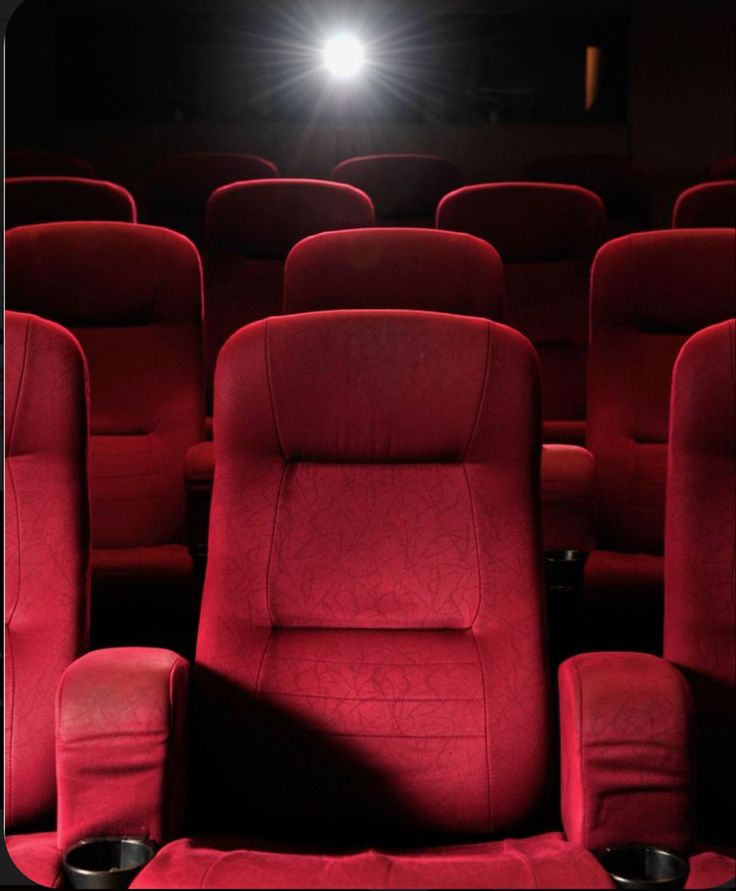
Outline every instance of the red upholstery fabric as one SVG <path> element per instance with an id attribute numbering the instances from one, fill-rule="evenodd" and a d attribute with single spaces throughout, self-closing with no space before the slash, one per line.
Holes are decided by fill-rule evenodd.
<path id="1" fill-rule="evenodd" d="M 279 177 L 278 168 L 271 162 L 258 156 L 234 153 L 189 153 L 168 157 L 152 173 L 148 183 L 145 207 L 147 222 L 176 230 L 190 237 L 196 244 L 201 245 L 203 240 L 205 214 L 209 196 L 220 187 L 234 182 Z"/>
<path id="2" fill-rule="evenodd" d="M 573 657 L 559 667 L 562 770 L 562 818 L 567 839 L 584 847 L 601 850 L 609 845 L 652 844 L 687 853 L 691 843 L 692 766 L 690 757 L 691 701 L 688 685 L 678 670 L 657 657 L 639 653 L 593 653 Z"/>
<path id="3" fill-rule="evenodd" d="M 736 284 L 736 234 L 723 228 L 642 233 L 610 242 L 601 249 L 593 266 L 592 281 L 587 444 L 595 457 L 598 482 L 599 548 L 632 556 L 604 559 L 606 572 L 618 562 L 619 607 L 612 618 L 597 595 L 596 561 L 587 563 L 586 610 L 590 610 L 590 625 L 613 630 L 612 620 L 633 630 L 648 620 L 654 646 L 661 627 L 661 606 L 646 620 L 646 604 L 639 601 L 637 592 L 652 581 L 650 573 L 639 575 L 637 563 L 644 569 L 644 555 L 662 555 L 669 399 L 672 368 L 678 352 L 689 335 L 706 325 L 728 318 L 733 313 L 733 297 Z M 631 641 L 609 635 L 592 641 L 588 646 L 633 647 Z M 628 563 L 635 574 L 628 578 L 620 574 Z M 662 604 L 660 592 L 649 603 Z"/>
<path id="4" fill-rule="evenodd" d="M 183 816 L 185 706 L 187 694 L 188 663 L 174 652 L 156 649 L 122 648 L 92 651 L 74 662 L 65 672 L 58 691 L 56 730 L 57 781 L 59 794 L 58 841 L 61 851 L 83 838 L 110 835 L 140 836 L 160 845 L 174 837 Z"/>
<path id="5" fill-rule="evenodd" d="M 600 197 L 605 206 L 610 238 L 633 232 L 650 229 L 652 220 L 651 171 L 645 164 L 631 157 L 600 154 L 578 155 L 577 154 L 542 157 L 526 165 L 523 178 L 531 181 L 573 184 L 590 190 Z"/>
<path id="6" fill-rule="evenodd" d="M 25 876 L 43 887 L 62 887 L 61 864 L 62 855 L 57 845 L 56 832 L 44 832 L 19 835 L 9 835 L 5 838 L 8 853 L 15 865 Z"/>
<path id="7" fill-rule="evenodd" d="M 436 208 L 441 199 L 450 192 L 463 186 L 465 181 L 459 169 L 449 161 L 440 157 L 417 154 L 386 154 L 350 158 L 338 164 L 332 172 L 332 179 L 355 186 L 368 194 L 374 203 L 377 221 L 382 225 L 418 226 L 433 227 Z"/>
<path id="8" fill-rule="evenodd" d="M 314 180 L 281 179 L 231 185 L 218 189 L 212 196 L 207 208 L 205 265 L 206 283 L 206 351 L 210 397 L 216 359 L 223 344 L 237 329 L 255 320 L 281 313 L 284 265 L 289 251 L 299 241 L 318 232 L 371 226 L 374 221 L 372 205 L 365 194 L 349 186 Z"/>
<path id="9" fill-rule="evenodd" d="M 690 872 L 685 889 L 713 889 L 721 886 L 730 881 L 733 882 L 736 875 L 736 861 L 732 855 L 707 851 L 691 857 L 689 861 Z"/>
<path id="10" fill-rule="evenodd" d="M 523 332 L 537 348 L 542 368 L 543 418 L 552 420 L 581 421 L 585 414 L 585 389 L 588 330 L 588 285 L 591 259 L 605 236 L 604 212 L 600 200 L 591 193 L 577 187 L 526 183 L 504 183 L 466 187 L 449 195 L 440 203 L 437 214 L 437 228 L 468 232 L 488 240 L 500 253 L 505 265 L 507 300 L 503 321 Z"/>
<path id="11" fill-rule="evenodd" d="M 719 180 L 736 178 L 736 155 L 733 155 L 724 157 L 713 162 L 709 168 L 708 172 L 710 180 Z"/>
<path id="12" fill-rule="evenodd" d="M 290 851 L 249 849 L 188 839 L 177 841 L 164 848 L 132 884 L 132 888 L 339 888 L 402 889 L 450 888 L 613 888 L 612 882 L 590 852 L 564 841 L 558 833 L 526 839 L 409 851 L 369 851 L 315 855 Z"/>
<path id="13" fill-rule="evenodd" d="M 596 497 L 594 461 L 590 451 L 578 446 L 548 444 L 543 446 L 541 467 L 543 535 L 545 550 L 575 550 L 588 553 L 596 547 Z"/>
<path id="14" fill-rule="evenodd" d="M 6 237 L 6 281 L 8 305 L 54 318 L 71 328 L 82 344 L 90 370 L 91 406 L 90 477 L 92 501 L 92 542 L 94 549 L 160 549 L 160 560 L 168 562 L 166 547 L 184 544 L 184 455 L 191 444 L 202 439 L 204 419 L 201 347 L 201 269 L 195 248 L 185 238 L 167 230 L 130 224 L 81 222 L 50 224 L 13 229 Z M 104 609 L 105 579 L 93 578 L 93 602 Z M 118 555 L 125 566 L 132 565 L 124 553 Z"/>
<path id="15" fill-rule="evenodd" d="M 722 180 L 714 182 L 697 185 L 686 190 L 679 196 L 674 207 L 672 224 L 674 228 L 736 227 L 736 180 Z"/>
<path id="16" fill-rule="evenodd" d="M 202 824 L 232 831 L 356 838 L 476 835 L 519 825 L 538 806 L 548 767 L 547 720 L 541 637 L 540 565 L 535 511 L 539 457 L 536 358 L 527 341 L 510 329 L 487 321 L 432 313 L 354 310 L 287 316 L 257 323 L 238 332 L 223 349 L 218 366 L 215 430 L 216 467 L 208 563 L 197 650 L 201 745 L 195 774 L 200 787 L 195 810 Z"/>
<path id="17" fill-rule="evenodd" d="M 484 241 L 465 234 L 416 229 L 371 229 L 318 234 L 299 243 L 289 254 L 285 270 L 283 312 L 290 313 L 337 309 L 418 309 L 500 319 L 503 313 L 504 283 L 502 262 L 496 251 Z"/>
<path id="18" fill-rule="evenodd" d="M 33 176 L 63 176 L 89 178 L 94 178 L 96 174 L 92 165 L 87 161 L 69 154 L 40 150 L 30 150 L 8 149 L 5 154 L 5 176 L 11 178 Z"/>
<path id="19" fill-rule="evenodd" d="M 78 656 L 86 642 L 89 533 L 86 478 L 87 403 L 85 362 L 78 344 L 70 334 L 57 325 L 29 315 L 10 312 L 6 314 L 5 394 L 7 411 L 5 429 L 5 670 L 5 826 L 11 832 L 44 828 L 52 823 L 55 803 L 53 709 L 56 686 L 66 666 Z"/>
<path id="20" fill-rule="evenodd" d="M 733 797 L 723 793 L 736 784 L 733 753 L 736 748 L 736 719 L 733 708 L 736 687 L 736 615 L 733 568 L 736 558 L 736 322 L 730 321 L 703 330 L 688 341 L 676 362 L 673 383 L 667 502 L 666 547 L 665 656 L 684 671 L 693 689 L 698 724 L 700 825 L 704 838 L 731 833 L 736 820 Z"/>
<path id="21" fill-rule="evenodd" d="M 548 419 L 543 422 L 543 437 L 545 443 L 577 445 L 584 445 L 585 441 L 585 420 L 552 420 Z"/>
<path id="22" fill-rule="evenodd" d="M 107 220 L 125 222 L 136 222 L 136 207 L 132 196 L 122 187 L 109 182 L 69 177 L 23 177 L 5 180 L 5 227 L 9 229 L 17 226 L 49 222 L 83 220 Z"/>

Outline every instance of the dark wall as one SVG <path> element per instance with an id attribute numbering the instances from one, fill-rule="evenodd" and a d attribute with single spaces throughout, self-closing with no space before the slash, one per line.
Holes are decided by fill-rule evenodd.
<path id="1" fill-rule="evenodd" d="M 270 120 L 249 121 L 221 120 L 213 122 L 72 121 L 58 113 L 54 70 L 55 36 L 50 23 L 49 0 L 26 0 L 10 26 L 7 47 L 8 145 L 49 146 L 77 153 L 92 160 L 101 175 L 126 184 L 140 197 L 147 170 L 166 154 L 191 150 L 251 151 L 275 160 L 287 175 L 327 176 L 338 155 L 392 151 L 420 151 L 445 155 L 459 164 L 470 181 L 519 177 L 525 162 L 539 155 L 562 152 L 590 152 L 631 153 L 654 166 L 656 175 L 657 223 L 666 226 L 674 194 L 682 187 L 698 180 L 710 160 L 734 152 L 734 107 L 736 6 L 729 0 L 642 0 L 595 3 L 596 12 L 630 13 L 629 114 L 626 124 L 466 123 L 357 122 L 344 125 L 339 147 L 334 126 L 324 121 L 310 124 Z M 590 11 L 590 2 L 445 2 L 438 0 L 392 4 L 414 10 L 447 9 L 467 12 L 549 14 L 551 8 L 564 15 Z M 215 0 L 180 0 L 181 20 L 195 22 Z M 88 0 L 97 15 L 125 4 L 122 0 Z M 232 0 L 218 1 L 234 13 L 248 5 Z M 199 86 L 217 98 L 216 83 Z M 165 4 L 165 0 L 150 0 L 141 10 Z"/>

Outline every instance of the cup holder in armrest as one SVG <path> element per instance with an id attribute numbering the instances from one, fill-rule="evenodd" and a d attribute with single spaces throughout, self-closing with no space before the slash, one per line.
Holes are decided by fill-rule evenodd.
<path id="1" fill-rule="evenodd" d="M 631 891 L 677 891 L 684 888 L 689 872 L 688 863 L 677 855 L 664 849 L 648 846 L 631 845 L 607 848 L 598 854 L 598 859 L 609 874 L 617 887 Z"/>
<path id="2" fill-rule="evenodd" d="M 87 838 L 74 845 L 65 852 L 63 863 L 63 869 L 67 882 L 75 889 L 102 889 L 102 891 L 124 891 L 144 866 L 153 858 L 155 851 L 150 843 L 142 839 L 122 837 Z"/>

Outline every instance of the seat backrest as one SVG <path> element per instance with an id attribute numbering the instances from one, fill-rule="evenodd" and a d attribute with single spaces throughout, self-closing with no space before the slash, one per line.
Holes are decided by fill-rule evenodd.
<path id="1" fill-rule="evenodd" d="M 56 689 L 64 669 L 80 654 L 86 642 L 89 535 L 86 463 L 87 412 L 86 375 L 83 353 L 74 338 L 58 325 L 29 315 L 9 312 L 5 316 L 5 696 L 5 818 L 7 831 L 45 829 L 53 825 L 55 797 L 54 712 Z"/>
<path id="2" fill-rule="evenodd" d="M 416 309 L 501 319 L 503 311 L 504 283 L 502 262 L 498 254 L 487 242 L 466 234 L 419 229 L 398 229 L 388 228 L 322 233 L 303 240 L 289 254 L 285 267 L 283 312 L 292 313 L 338 309 Z"/>
<path id="3" fill-rule="evenodd" d="M 733 753 L 736 748 L 736 721 L 733 706 L 736 689 L 736 599 L 734 569 L 736 558 L 736 321 L 730 320 L 701 331 L 688 340 L 679 355 L 674 369 L 671 407 L 665 554 L 665 657 L 685 672 L 694 694 L 699 752 L 698 791 L 701 831 L 706 839 L 717 825 L 731 833 L 735 818 L 733 797 L 723 793 L 736 783 Z"/>
<path id="4" fill-rule="evenodd" d="M 68 177 L 19 177 L 5 180 L 5 227 L 9 229 L 19 226 L 50 222 L 92 220 L 136 222 L 136 205 L 130 193 L 121 186 L 105 181 Z"/>
<path id="5" fill-rule="evenodd" d="M 651 228 L 652 222 L 652 205 L 651 172 L 645 164 L 631 157 L 605 154 L 572 154 L 542 157 L 527 164 L 524 169 L 524 178 L 531 181 L 563 183 L 581 186 L 597 194 L 605 205 L 610 238 Z"/>
<path id="6" fill-rule="evenodd" d="M 183 461 L 187 448 L 202 438 L 204 421 L 201 326 L 202 309 L 200 261 L 193 244 L 179 234 L 159 228 L 112 222 L 49 223 L 14 229 L 6 235 L 6 297 L 9 308 L 35 312 L 66 325 L 79 338 L 89 366 L 91 394 L 90 484 L 92 499 L 92 546 L 113 549 L 183 542 L 184 510 Z"/>
<path id="7" fill-rule="evenodd" d="M 697 185 L 682 192 L 679 196 L 674 207 L 672 224 L 674 228 L 693 228 L 736 227 L 736 180 L 722 180 Z"/>
<path id="8" fill-rule="evenodd" d="M 204 737 L 195 772 L 200 783 L 197 813 L 239 829 L 359 839 L 438 833 L 471 836 L 517 826 L 537 805 L 547 769 L 547 710 L 543 667 L 537 510 L 539 445 L 538 372 L 534 350 L 520 334 L 488 320 L 434 313 L 350 310 L 285 316 L 259 322 L 238 332 L 222 350 L 216 378 L 216 464 L 208 564 L 197 649 L 198 723 Z"/>
<path id="9" fill-rule="evenodd" d="M 338 164 L 332 172 L 332 179 L 352 185 L 365 191 L 373 201 L 377 220 L 382 225 L 417 226 L 433 227 L 437 204 L 445 195 L 465 184 L 465 179 L 460 171 L 452 162 L 440 157 L 418 154 L 384 154 L 351 158 Z"/>
<path id="10" fill-rule="evenodd" d="M 299 179 L 277 179 L 224 186 L 212 195 L 207 208 L 205 247 L 205 347 L 210 395 L 217 355 L 228 337 L 242 326 L 256 320 L 281 313 L 283 294 L 283 275 L 286 258 L 292 247 L 303 239 L 318 232 L 373 226 L 374 216 L 370 199 L 362 192 L 350 186 L 317 180 Z"/>
<path id="11" fill-rule="evenodd" d="M 506 288 L 505 323 L 525 333 L 539 352 L 542 369 L 543 417 L 550 420 L 574 420 L 584 418 L 590 267 L 595 252 L 605 238 L 604 213 L 600 198 L 579 187 L 537 183 L 499 183 L 465 187 L 449 195 L 441 202 L 437 212 L 437 228 L 471 233 L 494 245 L 504 261 Z"/>
<path id="12" fill-rule="evenodd" d="M 211 194 L 220 187 L 235 182 L 279 177 L 279 171 L 274 163 L 258 156 L 234 153 L 188 153 L 168 157 L 153 171 L 148 181 L 145 202 L 145 221 L 151 224 L 163 226 L 185 234 L 199 246 L 203 244 L 204 224 L 207 203 Z"/>
<path id="13" fill-rule="evenodd" d="M 40 150 L 34 150 L 8 149 L 5 154 L 5 176 L 9 178 L 36 176 L 64 176 L 86 178 L 94 178 L 96 174 L 93 165 L 85 160 L 69 154 Z"/>
<path id="14" fill-rule="evenodd" d="M 727 319 L 734 311 L 736 233 L 725 229 L 680 230 L 636 234 L 607 243 L 598 253 L 592 270 L 587 444 L 595 456 L 598 485 L 598 544 L 603 549 L 635 553 L 662 554 L 664 514 L 670 386 L 672 370 L 677 354 L 687 338 L 702 327 Z"/>
<path id="15" fill-rule="evenodd" d="M 731 155 L 719 159 L 715 161 L 709 166 L 708 171 L 709 179 L 714 180 L 732 179 L 736 178 L 736 155 Z"/>

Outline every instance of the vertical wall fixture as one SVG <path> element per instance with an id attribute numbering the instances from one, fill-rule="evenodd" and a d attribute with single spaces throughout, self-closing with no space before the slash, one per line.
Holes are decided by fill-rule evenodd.
<path id="1" fill-rule="evenodd" d="M 593 106 L 598 96 L 601 54 L 601 47 L 597 46 L 586 46 L 585 87 L 585 111 L 589 112 Z"/>

